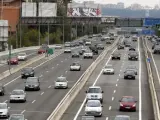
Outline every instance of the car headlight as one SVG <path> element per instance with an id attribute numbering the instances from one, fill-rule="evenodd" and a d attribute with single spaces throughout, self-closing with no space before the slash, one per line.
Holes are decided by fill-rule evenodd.
<path id="1" fill-rule="evenodd" d="M 131 107 L 135 107 L 137 105 L 135 104 Z"/>
<path id="2" fill-rule="evenodd" d="M 120 106 L 122 106 L 124 105 L 120 103 Z"/>
<path id="3" fill-rule="evenodd" d="M 33 74 L 33 72 L 29 73 L 32 74 Z"/>
<path id="4" fill-rule="evenodd" d="M 6 115 L 7 115 L 7 111 L 5 111 L 1 114 Z"/>
<path id="5" fill-rule="evenodd" d="M 38 85 L 33 85 L 36 87 L 38 87 Z"/>

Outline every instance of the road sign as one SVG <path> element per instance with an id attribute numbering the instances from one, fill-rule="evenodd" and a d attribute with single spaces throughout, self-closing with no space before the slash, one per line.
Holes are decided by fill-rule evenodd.
<path id="1" fill-rule="evenodd" d="M 143 29 L 141 33 L 141 34 L 146 35 L 155 35 L 155 31 L 150 29 Z"/>
<path id="2" fill-rule="evenodd" d="M 147 60 L 150 64 L 151 59 L 149 58 L 147 58 Z"/>
<path id="3" fill-rule="evenodd" d="M 155 26 L 156 24 L 160 24 L 160 18 L 145 18 L 143 24 L 143 26 Z"/>
<path id="4" fill-rule="evenodd" d="M 53 53 L 54 55 L 54 49 L 50 48 L 47 50 L 48 54 L 52 55 Z"/>

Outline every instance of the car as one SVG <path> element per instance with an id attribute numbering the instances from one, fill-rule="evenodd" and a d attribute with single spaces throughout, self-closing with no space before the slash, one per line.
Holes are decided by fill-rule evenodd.
<path id="1" fill-rule="evenodd" d="M 75 62 L 71 64 L 70 67 L 70 71 L 80 71 L 81 69 L 81 65 L 77 62 Z"/>
<path id="2" fill-rule="evenodd" d="M 82 55 L 83 55 L 84 52 L 88 50 L 83 48 L 80 50 L 79 49 L 79 54 Z"/>
<path id="3" fill-rule="evenodd" d="M 5 93 L 5 89 L 4 85 L 0 84 L 0 94 L 2 97 Z"/>
<path id="4" fill-rule="evenodd" d="M 104 45 L 102 44 L 98 44 L 97 47 L 98 50 L 104 50 Z"/>
<path id="5" fill-rule="evenodd" d="M 64 53 L 71 53 L 71 48 L 66 48 L 64 51 Z"/>
<path id="6" fill-rule="evenodd" d="M 55 82 L 55 88 L 54 86 L 55 89 L 59 88 L 63 88 L 67 89 L 68 87 L 68 82 L 66 78 L 67 77 L 63 77 L 61 76 L 60 78 L 59 76 Z"/>
<path id="7" fill-rule="evenodd" d="M 136 78 L 135 71 L 131 70 L 126 70 L 124 73 L 124 79 L 134 79 L 135 81 Z"/>
<path id="8" fill-rule="evenodd" d="M 118 59 L 119 61 L 121 58 L 121 54 L 118 52 L 116 52 L 112 54 L 112 60 Z"/>
<path id="9" fill-rule="evenodd" d="M 92 44 L 90 40 L 89 42 L 88 39 L 85 43 L 86 46 L 90 46 Z"/>
<path id="10" fill-rule="evenodd" d="M 49 48 L 47 44 L 42 44 L 42 45 L 38 50 L 38 54 L 42 54 L 47 52 L 47 48 L 48 50 Z"/>
<path id="11" fill-rule="evenodd" d="M 138 72 L 138 70 L 135 65 L 130 65 L 125 69 L 127 70 L 131 70 L 135 71 L 136 76 L 138 74 L 137 70 Z"/>
<path id="12" fill-rule="evenodd" d="M 10 115 L 9 120 L 24 120 L 28 120 L 26 119 L 25 118 L 23 114 L 11 114 L 11 117 Z"/>
<path id="13" fill-rule="evenodd" d="M 39 91 L 40 89 L 40 85 L 39 78 L 37 77 L 29 77 L 26 79 L 25 86 L 25 91 L 34 90 L 35 90 Z"/>
<path id="14" fill-rule="evenodd" d="M 114 74 L 114 69 L 112 65 L 110 63 L 109 65 L 105 65 L 105 67 L 103 69 L 103 74 Z"/>
<path id="15" fill-rule="evenodd" d="M 8 107 L 7 103 L 3 102 L 5 103 L 0 103 L 0 111 L 1 115 L 0 113 L 0 118 L 9 118 L 10 114 L 9 111 L 10 107 Z"/>
<path id="16" fill-rule="evenodd" d="M 114 37 L 110 37 L 111 42 L 112 40 L 116 40 L 115 39 Z"/>
<path id="17" fill-rule="evenodd" d="M 132 39 L 133 42 L 135 42 L 139 39 L 138 38 L 137 36 L 133 36 Z"/>
<path id="18" fill-rule="evenodd" d="M 79 58 L 80 57 L 80 53 L 78 52 L 73 52 L 72 54 L 72 58 L 77 57 Z"/>
<path id="19" fill-rule="evenodd" d="M 112 44 L 111 40 L 106 40 L 106 44 Z"/>
<path id="20" fill-rule="evenodd" d="M 24 78 L 30 77 L 34 77 L 35 73 L 34 69 L 31 67 L 25 67 L 27 68 L 23 68 L 21 71 L 21 76 L 22 80 Z"/>
<path id="21" fill-rule="evenodd" d="M 55 45 L 55 49 L 62 49 L 62 46 L 60 45 Z"/>
<path id="22" fill-rule="evenodd" d="M 10 94 L 10 103 L 15 102 L 26 102 L 26 92 L 25 94 L 24 90 L 18 89 L 13 90 Z"/>
<path id="23" fill-rule="evenodd" d="M 138 52 L 130 52 L 128 55 L 128 60 L 136 60 L 137 62 L 138 58 Z"/>
<path id="24" fill-rule="evenodd" d="M 71 47 L 71 42 L 65 42 L 64 46 L 67 47 Z"/>
<path id="25" fill-rule="evenodd" d="M 120 99 L 122 100 L 119 100 L 120 104 L 119 109 L 119 111 L 121 111 L 128 110 L 126 111 L 130 110 L 135 112 L 136 110 L 136 102 L 137 102 L 134 98 L 133 96 L 124 96 Z"/>
<path id="26" fill-rule="evenodd" d="M 99 100 L 102 104 L 103 100 L 103 93 L 102 95 L 103 91 L 100 86 L 91 86 L 91 88 L 90 86 L 86 92 L 86 101 L 91 100 Z"/>
<path id="27" fill-rule="evenodd" d="M 86 51 L 83 53 L 83 57 L 84 59 L 87 58 L 91 58 L 92 60 L 93 56 L 93 53 L 90 51 Z"/>
<path id="28" fill-rule="evenodd" d="M 94 55 L 98 55 L 98 50 L 96 46 L 93 50 L 92 48 L 92 52 Z"/>
<path id="29" fill-rule="evenodd" d="M 129 51 L 136 51 L 136 48 L 134 46 L 130 46 L 129 49 Z"/>
<path id="30" fill-rule="evenodd" d="M 88 38 L 92 38 L 93 36 L 94 35 L 89 35 Z"/>
<path id="31" fill-rule="evenodd" d="M 18 65 L 18 60 L 17 56 L 11 56 L 11 58 L 8 58 L 7 63 L 9 65 Z"/>
<path id="32" fill-rule="evenodd" d="M 154 51 L 153 49 L 153 54 L 160 54 L 160 46 L 155 46 Z"/>
<path id="33" fill-rule="evenodd" d="M 100 101 L 98 100 L 88 100 L 85 106 L 85 115 L 88 116 L 88 115 L 91 116 L 89 115 L 97 116 L 101 117 L 102 115 L 102 107 L 103 107 Z"/>
<path id="34" fill-rule="evenodd" d="M 116 116 L 114 120 L 131 120 L 130 117 L 131 116 L 125 115 L 116 115 Z"/>
<path id="35" fill-rule="evenodd" d="M 19 61 L 23 61 L 27 60 L 27 55 L 24 51 L 23 53 L 18 53 L 18 57 L 17 55 Z"/>
<path id="36" fill-rule="evenodd" d="M 82 119 L 80 120 L 96 120 L 94 116 L 82 116 Z"/>
<path id="37" fill-rule="evenodd" d="M 123 44 L 119 44 L 117 48 L 118 50 L 123 49 L 125 48 Z"/>

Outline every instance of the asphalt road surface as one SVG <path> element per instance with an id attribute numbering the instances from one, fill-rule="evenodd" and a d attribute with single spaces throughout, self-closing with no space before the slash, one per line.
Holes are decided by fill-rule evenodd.
<path id="1" fill-rule="evenodd" d="M 98 66 L 94 71 L 87 83 L 76 98 L 68 109 L 64 114 L 61 120 L 81 120 L 81 116 L 85 115 L 84 107 L 85 103 L 85 97 L 86 95 L 85 91 L 87 90 L 89 86 L 101 86 L 102 90 L 104 91 L 103 96 L 104 101 L 102 105 L 103 105 L 103 113 L 102 117 L 97 117 L 96 120 L 114 120 L 115 116 L 118 115 L 129 115 L 131 118 L 131 120 L 153 120 L 154 116 L 152 108 L 152 105 L 150 93 L 147 78 L 147 69 L 144 60 L 145 60 L 143 51 L 142 50 L 142 46 L 141 44 L 137 42 L 136 44 L 137 48 L 137 50 L 139 53 L 139 61 L 128 61 L 128 48 L 125 48 L 125 50 L 118 50 L 121 54 L 121 60 L 111 60 L 109 59 L 110 55 L 107 55 L 105 58 Z M 120 112 L 119 109 L 119 100 L 120 100 L 122 96 L 134 96 L 138 102 L 137 103 L 137 111 L 135 112 Z M 134 65 L 137 67 L 138 71 L 138 75 L 136 76 L 136 80 L 123 80 L 125 68 L 129 65 Z M 115 75 L 103 75 L 101 70 L 105 64 L 111 64 L 114 66 L 115 70 Z"/>

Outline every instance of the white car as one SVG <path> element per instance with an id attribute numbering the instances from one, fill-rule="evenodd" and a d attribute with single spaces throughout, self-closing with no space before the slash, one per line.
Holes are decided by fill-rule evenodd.
<path id="1" fill-rule="evenodd" d="M 10 118 L 8 119 L 11 120 L 28 120 L 26 119 L 25 118 L 23 114 L 22 114 L 11 114 Z"/>
<path id="2" fill-rule="evenodd" d="M 71 48 L 66 48 L 64 51 L 64 53 L 71 53 Z"/>
<path id="3" fill-rule="evenodd" d="M 91 88 L 90 86 L 86 92 L 86 95 L 87 101 L 90 100 L 99 100 L 102 104 L 103 100 L 103 93 L 102 95 L 103 92 L 100 86 L 91 86 Z"/>
<path id="4" fill-rule="evenodd" d="M 91 58 L 92 60 L 93 56 L 93 53 L 89 51 L 85 51 L 83 54 L 83 58 L 85 59 L 86 58 Z"/>
<path id="5" fill-rule="evenodd" d="M 91 45 L 91 41 L 87 41 L 86 40 L 85 45 L 89 46 L 87 45 Z"/>
<path id="6" fill-rule="evenodd" d="M 115 71 L 112 65 L 106 65 L 103 69 L 103 74 L 114 74 Z"/>
<path id="7" fill-rule="evenodd" d="M 102 107 L 103 107 L 100 101 L 98 100 L 88 100 L 85 107 L 85 115 L 89 116 L 87 115 L 97 116 L 101 117 L 102 115 Z"/>
<path id="8" fill-rule="evenodd" d="M 68 80 L 67 82 L 66 77 L 58 77 L 56 81 L 55 82 L 55 89 L 59 88 L 63 88 L 67 89 L 68 87 Z"/>
<path id="9" fill-rule="evenodd" d="M 64 44 L 65 47 L 70 47 L 71 46 L 71 42 L 65 42 L 65 46 Z"/>
<path id="10" fill-rule="evenodd" d="M 70 67 L 70 71 L 80 71 L 81 69 L 81 65 L 77 62 L 75 62 L 71 64 Z"/>
<path id="11" fill-rule="evenodd" d="M 10 103 L 18 101 L 16 102 L 26 102 L 26 92 L 25 94 L 24 90 L 18 89 L 14 90 L 13 90 L 10 96 Z"/>
<path id="12" fill-rule="evenodd" d="M 23 60 L 21 61 L 27 60 L 27 54 L 25 53 L 18 53 L 18 56 L 17 57 L 19 61 Z"/>
<path id="13" fill-rule="evenodd" d="M 1 115 L 0 113 L 0 118 L 9 118 L 10 115 L 9 112 L 10 107 L 8 107 L 7 103 L 0 103 L 0 111 Z"/>
<path id="14" fill-rule="evenodd" d="M 62 46 L 60 45 L 55 45 L 55 49 L 62 49 Z"/>

